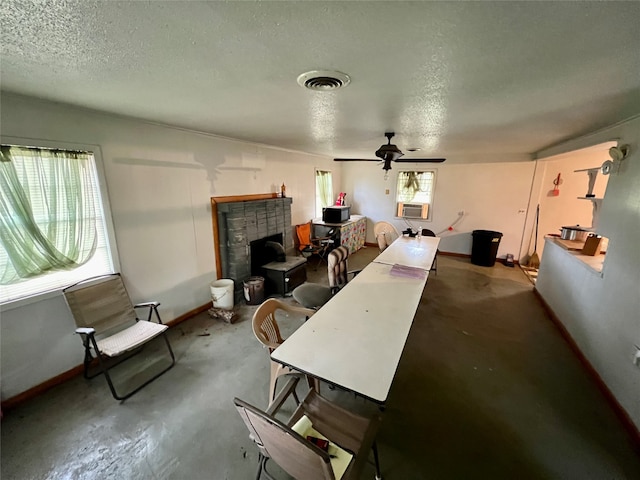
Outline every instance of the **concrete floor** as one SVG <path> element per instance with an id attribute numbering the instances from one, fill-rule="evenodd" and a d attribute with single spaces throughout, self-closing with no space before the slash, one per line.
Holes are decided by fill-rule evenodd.
<path id="1" fill-rule="evenodd" d="M 532 285 L 518 268 L 472 266 L 467 259 L 439 256 L 438 274 L 431 274 L 398 370 L 378 438 L 383 475 L 386 480 L 439 479 L 640 479 L 640 457 L 613 411 L 559 334 L 532 293 Z M 112 399 L 102 378 L 86 381 L 79 377 L 5 414 L 2 424 L 1 479 L 253 479 L 258 453 L 231 401 L 235 395 L 258 406 L 266 407 L 269 374 L 267 354 L 252 335 L 250 321 L 255 306 L 239 306 L 240 320 L 231 326 L 202 314 L 172 329 L 171 338 L 178 362 L 173 369 L 122 404 Z M 372 406 L 354 395 L 322 386 L 322 393 L 355 410 L 368 410 Z M 350 268 L 359 268 L 377 255 L 377 249 L 365 248 L 350 258 Z M 293 317 L 280 319 L 285 334 L 294 330 L 303 319 Z M 327 281 L 322 267 L 309 275 L 315 281 Z M 271 461 L 270 470 L 286 479 Z M 374 478 L 372 465 L 363 478 Z M 83 357 L 79 344 L 78 361 Z"/>

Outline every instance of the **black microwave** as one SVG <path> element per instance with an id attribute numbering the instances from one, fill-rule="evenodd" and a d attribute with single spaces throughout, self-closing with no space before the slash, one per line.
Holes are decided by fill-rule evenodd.
<path id="1" fill-rule="evenodd" d="M 348 221 L 350 218 L 350 206 L 333 206 L 329 207 L 323 208 L 322 216 L 322 220 L 327 223 L 342 223 Z"/>

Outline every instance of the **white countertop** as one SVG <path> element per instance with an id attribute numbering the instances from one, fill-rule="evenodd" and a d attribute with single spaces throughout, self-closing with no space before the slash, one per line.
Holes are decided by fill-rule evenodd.
<path id="1" fill-rule="evenodd" d="M 575 248 L 571 248 L 567 245 L 571 245 L 571 241 L 562 240 L 555 237 L 547 237 L 545 237 L 545 242 L 551 243 L 563 249 L 566 253 L 582 263 L 597 273 L 602 273 L 605 255 L 606 254 L 602 253 L 592 256 L 582 254 L 580 249 Z M 576 240 L 575 245 L 583 245 L 585 242 L 577 242 Z"/>

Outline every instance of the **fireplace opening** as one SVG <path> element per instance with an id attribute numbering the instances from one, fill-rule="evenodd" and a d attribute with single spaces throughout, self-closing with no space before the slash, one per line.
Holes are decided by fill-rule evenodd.
<path id="1" fill-rule="evenodd" d="M 285 251 L 282 245 L 283 240 L 283 236 L 281 233 L 255 240 L 250 242 L 251 268 L 251 275 L 261 275 L 261 267 L 268 263 L 276 261 L 285 261 Z"/>

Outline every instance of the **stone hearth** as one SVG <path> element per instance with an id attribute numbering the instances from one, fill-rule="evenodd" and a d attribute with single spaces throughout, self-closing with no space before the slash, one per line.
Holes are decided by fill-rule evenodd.
<path id="1" fill-rule="evenodd" d="M 217 224 L 218 238 L 216 239 L 220 257 L 219 261 L 221 278 L 229 278 L 234 280 L 234 300 L 236 304 L 243 300 L 243 282 L 256 273 L 254 264 L 252 272 L 252 261 L 251 242 L 273 236 L 281 235 L 283 246 L 288 255 L 294 252 L 294 246 L 291 221 L 291 198 L 268 198 L 259 200 L 231 201 L 215 204 L 217 212 Z"/>

